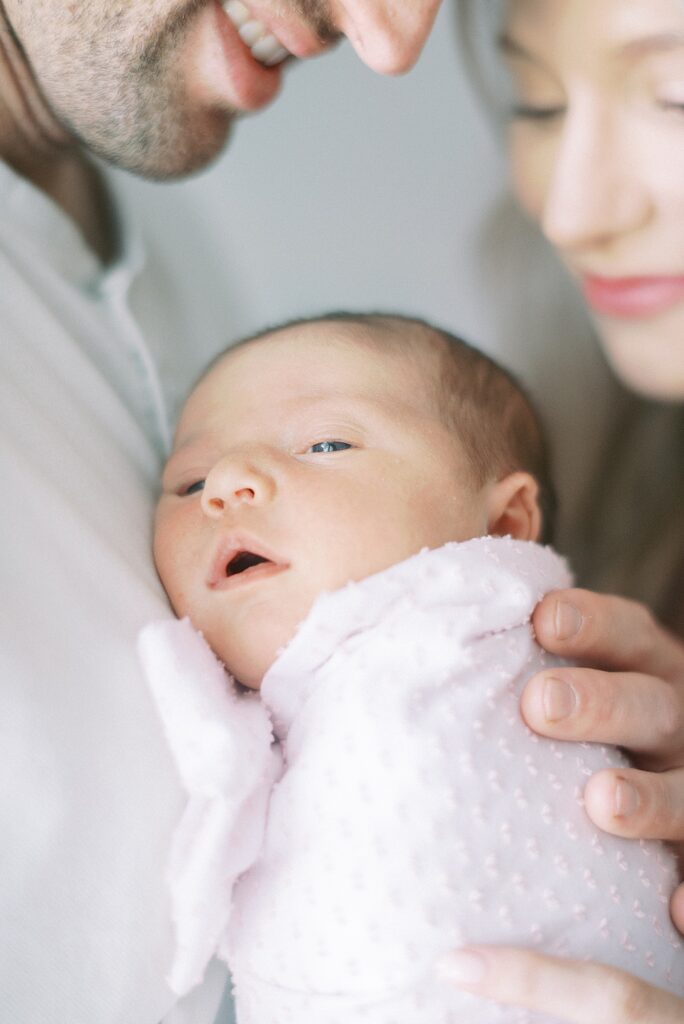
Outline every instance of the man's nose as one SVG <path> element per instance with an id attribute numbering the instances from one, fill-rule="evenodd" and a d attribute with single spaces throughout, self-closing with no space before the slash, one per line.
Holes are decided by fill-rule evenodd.
<path id="1" fill-rule="evenodd" d="M 276 490 L 275 478 L 267 465 L 267 460 L 255 453 L 235 453 L 219 460 L 212 468 L 206 478 L 201 498 L 202 509 L 206 515 L 212 518 L 220 518 L 228 511 L 245 504 L 258 506 L 266 504 L 275 496 Z"/>
<path id="2" fill-rule="evenodd" d="M 333 0 L 335 25 L 348 39 L 362 61 L 375 72 L 388 75 L 397 75 L 408 71 L 417 60 L 428 36 L 442 0 Z"/>
<path id="3" fill-rule="evenodd" d="M 551 243 L 566 253 L 600 247 L 615 242 L 637 230 L 649 219 L 651 204 L 648 188 L 639 170 L 634 167 L 633 156 L 623 144 L 620 127 L 613 118 L 568 113 L 552 157 L 541 222 L 544 233 Z"/>

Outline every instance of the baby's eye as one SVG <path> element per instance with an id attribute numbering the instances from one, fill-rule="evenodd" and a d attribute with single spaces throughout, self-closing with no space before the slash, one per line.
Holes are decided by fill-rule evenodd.
<path id="1" fill-rule="evenodd" d="M 188 496 L 193 495 L 200 492 L 204 489 L 205 482 L 204 478 L 191 483 L 188 487 L 183 488 L 181 492 L 182 496 Z"/>
<path id="2" fill-rule="evenodd" d="M 310 453 L 330 453 L 345 450 L 352 447 L 349 443 L 341 441 L 322 441 L 312 445 L 308 450 Z"/>

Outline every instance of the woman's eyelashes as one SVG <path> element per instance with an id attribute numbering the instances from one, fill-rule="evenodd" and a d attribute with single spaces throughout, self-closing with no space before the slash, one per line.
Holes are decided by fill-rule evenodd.
<path id="1" fill-rule="evenodd" d="M 549 122 L 563 116 L 565 112 L 565 108 L 559 105 L 553 106 L 537 106 L 520 103 L 512 105 L 509 111 L 509 116 L 511 120 L 524 120 L 536 122 Z"/>
<path id="2" fill-rule="evenodd" d="M 324 440 L 311 445 L 307 450 L 307 454 L 332 453 L 349 449 L 353 446 L 349 443 L 336 440 Z"/>
<path id="3" fill-rule="evenodd" d="M 684 102 L 670 100 L 663 98 L 657 100 L 658 107 L 663 111 L 681 117 L 684 113 Z"/>

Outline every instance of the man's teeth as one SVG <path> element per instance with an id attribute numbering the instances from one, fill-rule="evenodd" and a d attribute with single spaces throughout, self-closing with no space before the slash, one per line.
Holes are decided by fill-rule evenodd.
<path id="1" fill-rule="evenodd" d="M 239 0 L 225 0 L 223 8 L 230 19 L 237 29 L 241 38 L 250 49 L 254 57 L 261 63 L 267 66 L 273 66 L 280 63 L 290 55 L 289 51 L 281 44 L 275 35 L 267 32 L 264 25 L 259 21 L 251 17 L 249 10 L 246 5 Z"/>

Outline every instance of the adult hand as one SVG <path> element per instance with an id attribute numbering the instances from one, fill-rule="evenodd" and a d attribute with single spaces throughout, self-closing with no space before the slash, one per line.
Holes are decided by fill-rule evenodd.
<path id="1" fill-rule="evenodd" d="M 534 731 L 556 739 L 610 743 L 626 748 L 636 768 L 601 771 L 589 780 L 585 792 L 586 810 L 596 825 L 608 832 L 625 837 L 665 839 L 678 844 L 681 866 L 684 862 L 684 643 L 659 625 L 645 607 L 633 601 L 573 588 L 548 594 L 535 609 L 533 624 L 539 642 L 550 652 L 578 662 L 580 667 L 554 668 L 538 674 L 529 681 L 522 696 L 522 714 Z M 684 887 L 680 887 L 672 901 L 673 919 L 684 932 Z"/>
<path id="2" fill-rule="evenodd" d="M 681 1024 L 684 1019 L 684 1001 L 619 970 L 595 964 L 555 958 L 526 950 L 503 947 L 474 947 L 458 951 L 443 958 L 437 968 L 441 978 L 472 994 L 551 1015 L 570 1024 Z"/>

